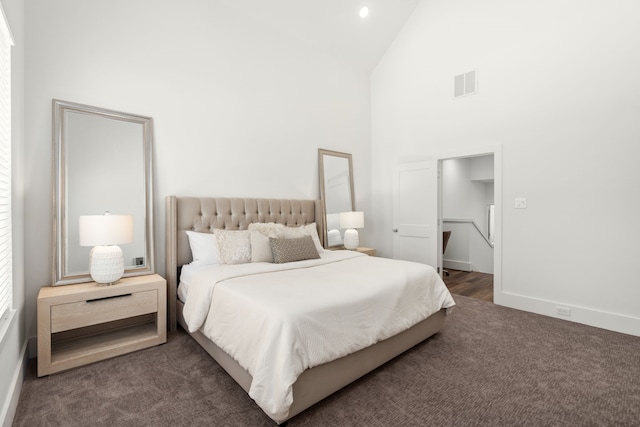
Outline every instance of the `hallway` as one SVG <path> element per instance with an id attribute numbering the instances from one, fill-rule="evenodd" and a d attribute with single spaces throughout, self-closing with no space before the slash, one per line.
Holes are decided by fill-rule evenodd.
<path id="1" fill-rule="evenodd" d="M 470 272 L 448 269 L 449 275 L 444 275 L 444 282 L 451 293 L 479 299 L 486 301 L 493 302 L 493 275 L 479 272 Z"/>

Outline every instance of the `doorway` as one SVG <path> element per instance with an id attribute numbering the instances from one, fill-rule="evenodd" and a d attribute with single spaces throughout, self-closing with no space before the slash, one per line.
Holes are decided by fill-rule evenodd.
<path id="1" fill-rule="evenodd" d="M 443 280 L 452 293 L 493 302 L 501 290 L 500 272 L 501 268 L 502 193 L 501 146 L 485 150 L 470 150 L 438 157 L 439 180 L 438 205 L 439 224 L 441 233 L 448 232 L 448 242 L 442 253 Z"/>
<path id="2" fill-rule="evenodd" d="M 502 239 L 502 146 L 493 146 L 483 148 L 459 150 L 437 156 L 405 161 L 398 164 L 394 173 L 393 208 L 393 258 L 421 262 L 434 266 L 439 273 L 443 274 L 443 183 L 442 174 L 444 161 L 456 159 L 466 159 L 483 156 L 493 156 L 493 208 L 487 210 L 487 217 L 492 216 L 492 226 L 487 221 L 487 228 L 492 228 L 491 239 L 493 247 L 493 259 L 486 261 L 492 269 L 493 279 L 493 302 L 499 301 L 501 293 Z"/>

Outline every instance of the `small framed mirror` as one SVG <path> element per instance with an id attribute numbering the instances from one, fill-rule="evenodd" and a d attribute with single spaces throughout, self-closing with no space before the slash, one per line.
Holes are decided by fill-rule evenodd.
<path id="1" fill-rule="evenodd" d="M 152 179 L 152 118 L 53 99 L 54 189 L 54 252 L 53 285 L 60 285 L 92 281 L 89 272 L 89 255 L 91 247 L 80 246 L 79 235 L 79 219 L 81 215 L 120 214 L 133 216 L 133 242 L 121 245 L 124 257 L 124 277 L 154 273 Z"/>
<path id="2" fill-rule="evenodd" d="M 343 234 L 340 228 L 340 224 L 339 217 L 341 212 L 355 211 L 355 204 L 352 159 L 351 154 L 322 149 L 318 149 L 319 173 L 319 178 L 321 198 L 324 205 L 325 219 L 324 223 L 325 247 L 339 247 L 343 245 Z"/>

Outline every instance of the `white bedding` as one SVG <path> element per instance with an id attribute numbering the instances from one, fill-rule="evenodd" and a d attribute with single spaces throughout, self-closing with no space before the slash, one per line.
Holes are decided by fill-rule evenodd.
<path id="1" fill-rule="evenodd" d="M 444 308 L 452 307 L 454 302 L 445 285 L 432 267 L 423 264 L 373 257 L 350 251 L 328 251 L 321 254 L 321 259 L 282 264 L 260 263 L 208 266 L 182 271 L 189 284 L 183 314 L 190 332 L 200 330 L 251 374 L 253 380 L 248 394 L 276 422 L 286 420 L 292 400 L 292 385 L 305 369 L 339 358 L 397 334 Z"/>

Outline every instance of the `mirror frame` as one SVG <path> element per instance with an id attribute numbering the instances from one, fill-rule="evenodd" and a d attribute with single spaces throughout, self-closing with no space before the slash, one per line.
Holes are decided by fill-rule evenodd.
<path id="1" fill-rule="evenodd" d="M 53 286 L 89 282 L 93 281 L 87 268 L 87 273 L 75 274 L 70 274 L 66 271 L 67 259 L 67 196 L 66 188 L 67 167 L 65 155 L 67 142 L 65 138 L 66 126 L 65 113 L 71 112 L 109 119 L 129 122 L 142 125 L 142 131 L 144 183 L 144 198 L 145 228 L 144 232 L 145 264 L 141 266 L 126 266 L 123 277 L 145 275 L 154 273 L 153 193 L 152 188 L 152 130 L 153 119 L 149 117 L 125 113 L 97 107 L 53 99 L 53 206 Z"/>
<path id="2" fill-rule="evenodd" d="M 327 218 L 326 199 L 326 195 L 324 171 L 324 156 L 330 156 L 344 158 L 348 159 L 351 203 L 351 210 L 355 212 L 355 206 L 354 183 L 353 174 L 352 155 L 349 153 L 340 152 L 323 149 L 318 149 L 319 184 L 324 216 L 323 229 L 325 248 L 339 247 L 342 245 L 337 245 L 329 246 L 328 239 Z"/>

